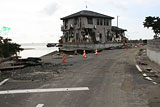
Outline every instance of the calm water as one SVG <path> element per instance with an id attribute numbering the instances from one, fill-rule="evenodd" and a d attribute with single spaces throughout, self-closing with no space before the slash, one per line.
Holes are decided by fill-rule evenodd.
<path id="1" fill-rule="evenodd" d="M 49 47 L 48 49 L 47 45 L 46 47 L 47 43 L 27 43 L 25 44 L 21 44 L 21 47 L 25 49 L 26 50 L 21 51 L 18 55 L 22 57 L 22 58 L 33 57 L 40 57 L 47 54 L 57 50 L 59 49 L 56 47 Z"/>

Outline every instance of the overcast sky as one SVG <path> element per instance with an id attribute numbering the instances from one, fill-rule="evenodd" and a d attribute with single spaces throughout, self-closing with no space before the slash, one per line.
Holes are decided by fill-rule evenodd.
<path id="1" fill-rule="evenodd" d="M 119 16 L 119 27 L 123 28 L 127 30 L 126 34 L 129 39 L 141 39 L 139 38 L 146 39 L 150 39 L 152 38 L 154 34 L 153 34 L 152 30 L 144 28 L 143 27 L 143 22 L 146 16 L 159 16 L 160 14 L 160 0 L 0 0 L 0 28 L 4 26 L 11 28 L 11 29 L 8 35 L 3 35 L 3 37 L 7 37 L 11 38 L 14 42 L 23 43 L 36 43 L 57 42 L 59 38 L 62 34 L 61 29 L 62 22 L 60 18 L 71 14 L 82 10 L 90 10 L 111 16 L 115 18 L 112 22 L 112 25 L 116 25 L 116 19 L 117 21 L 116 16 Z M 88 8 L 86 9 L 86 3 Z"/>

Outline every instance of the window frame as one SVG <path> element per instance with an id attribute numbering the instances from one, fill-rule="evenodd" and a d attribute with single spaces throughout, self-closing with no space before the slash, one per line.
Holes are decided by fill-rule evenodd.
<path id="1" fill-rule="evenodd" d="M 93 24 L 93 18 L 91 17 L 87 17 L 87 20 L 88 24 Z"/>

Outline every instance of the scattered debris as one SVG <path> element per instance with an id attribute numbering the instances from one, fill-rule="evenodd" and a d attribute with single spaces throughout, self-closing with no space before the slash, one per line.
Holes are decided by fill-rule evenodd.
<path id="1" fill-rule="evenodd" d="M 141 68 L 137 65 L 136 66 L 140 73 L 141 72 L 142 72 Z"/>
<path id="2" fill-rule="evenodd" d="M 149 73 L 148 74 L 149 77 L 153 77 L 158 78 L 158 75 Z"/>
<path id="3" fill-rule="evenodd" d="M 151 81 L 153 80 L 149 77 L 144 77 L 148 80 Z"/>
<path id="4" fill-rule="evenodd" d="M 150 68 L 146 68 L 146 70 L 151 72 L 153 70 Z"/>
<path id="5" fill-rule="evenodd" d="M 140 61 L 138 64 L 143 65 L 148 65 L 145 63 Z"/>
<path id="6" fill-rule="evenodd" d="M 154 82 L 152 83 L 156 85 L 158 83 Z"/>
<path id="7" fill-rule="evenodd" d="M 144 73 L 143 76 L 146 77 L 148 75 Z"/>

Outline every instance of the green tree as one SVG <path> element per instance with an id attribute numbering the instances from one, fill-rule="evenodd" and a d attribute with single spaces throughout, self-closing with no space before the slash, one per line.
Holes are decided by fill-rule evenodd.
<path id="1" fill-rule="evenodd" d="M 23 50 L 22 48 L 20 48 L 20 45 L 15 43 L 10 42 L 13 40 L 6 38 L 7 39 L 3 39 L 1 36 L 0 38 L 0 57 L 5 58 L 9 57 L 13 55 L 16 55 L 18 51 L 19 52 Z"/>
<path id="2" fill-rule="evenodd" d="M 152 29 L 155 34 L 154 38 L 157 39 L 159 37 L 160 33 L 160 18 L 159 17 L 155 17 L 150 16 L 146 17 L 144 22 L 143 23 L 144 27 L 151 28 L 152 28 Z"/>

